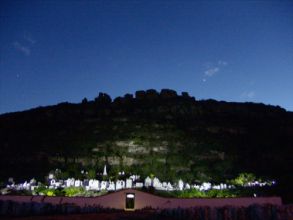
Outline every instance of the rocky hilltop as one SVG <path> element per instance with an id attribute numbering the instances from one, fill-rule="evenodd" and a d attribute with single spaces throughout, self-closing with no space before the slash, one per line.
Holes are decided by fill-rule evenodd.
<path id="1" fill-rule="evenodd" d="M 179 95 L 175 90 L 163 89 L 159 92 L 151 89 L 118 97 L 113 100 L 105 93 L 100 93 L 92 102 L 84 98 L 80 104 L 63 103 L 53 106 L 35 108 L 27 111 L 6 114 L 0 115 L 0 146 L 1 164 L 0 177 L 3 181 L 10 176 L 21 178 L 44 176 L 50 169 L 59 168 L 67 175 L 79 175 L 80 169 L 90 169 L 101 170 L 105 163 L 109 166 L 110 174 L 114 176 L 120 170 L 131 173 L 138 173 L 144 176 L 153 174 L 162 179 L 174 180 L 179 177 L 188 181 L 221 181 L 234 176 L 241 172 L 251 172 L 257 175 L 277 179 L 282 187 L 281 191 L 288 190 L 288 182 L 292 181 L 293 129 L 293 113 L 287 111 L 280 107 L 253 103 L 237 103 L 209 100 L 197 100 L 186 92 Z"/>

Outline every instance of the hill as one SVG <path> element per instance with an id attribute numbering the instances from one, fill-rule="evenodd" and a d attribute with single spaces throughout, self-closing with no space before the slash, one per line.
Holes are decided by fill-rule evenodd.
<path id="1" fill-rule="evenodd" d="M 293 113 L 286 111 L 280 107 L 253 103 L 235 103 L 211 100 L 196 100 L 185 92 L 179 95 L 174 90 L 164 89 L 159 92 L 151 89 L 146 91 L 137 91 L 134 96 L 128 93 L 123 97 L 118 97 L 113 100 L 107 94 L 102 93 L 93 101 L 84 100 L 79 104 L 63 103 L 53 106 L 35 108 L 27 111 L 6 114 L 0 115 L 0 164 L 1 168 L 0 177 L 2 182 L 11 176 L 19 178 L 42 177 L 52 169 L 61 168 L 64 176 L 74 175 L 79 176 L 81 169 L 102 170 L 103 164 L 109 164 L 110 174 L 114 179 L 118 171 L 123 170 L 130 173 L 138 173 L 143 176 L 153 174 L 161 179 L 174 180 L 181 178 L 190 181 L 222 181 L 234 177 L 241 172 L 251 172 L 258 176 L 276 179 L 280 187 L 280 193 L 290 200 L 292 196 L 290 186 L 292 182 L 293 128 Z"/>

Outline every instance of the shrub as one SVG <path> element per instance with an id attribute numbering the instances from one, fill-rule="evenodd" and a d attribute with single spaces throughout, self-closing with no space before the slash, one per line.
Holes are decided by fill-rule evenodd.
<path id="1" fill-rule="evenodd" d="M 54 190 L 47 190 L 46 195 L 49 196 L 55 196 L 55 194 Z"/>
<path id="2" fill-rule="evenodd" d="M 254 174 L 250 173 L 240 173 L 235 179 L 231 180 L 231 183 L 235 185 L 239 185 L 242 186 L 250 182 L 252 182 L 256 180 L 256 178 Z"/>
<path id="3" fill-rule="evenodd" d="M 67 187 L 69 188 L 64 188 L 64 190 L 63 190 L 65 194 L 65 196 L 69 196 L 69 197 L 81 195 L 84 193 L 84 188 L 80 187 Z"/>

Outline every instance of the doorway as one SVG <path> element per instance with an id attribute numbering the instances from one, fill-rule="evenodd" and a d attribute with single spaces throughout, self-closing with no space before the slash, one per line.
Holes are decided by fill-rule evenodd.
<path id="1" fill-rule="evenodd" d="M 125 208 L 125 210 L 130 211 L 135 210 L 135 194 L 133 193 L 126 193 Z"/>

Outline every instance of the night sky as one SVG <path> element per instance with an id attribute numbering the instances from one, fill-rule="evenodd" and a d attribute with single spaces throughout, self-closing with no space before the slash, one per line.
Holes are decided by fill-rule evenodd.
<path id="1" fill-rule="evenodd" d="M 80 102 L 86 96 L 90 101 L 101 92 L 107 92 L 112 98 L 129 93 L 133 93 L 137 90 L 170 88 L 179 92 L 186 91 L 197 99 L 210 99 L 243 102 L 261 102 L 267 104 L 278 105 L 293 112 L 293 1 L 149 1 L 10 1 L 1 0 L 0 8 L 0 113 L 18 111 L 40 106 L 51 105 L 66 101 L 76 103 Z"/>

